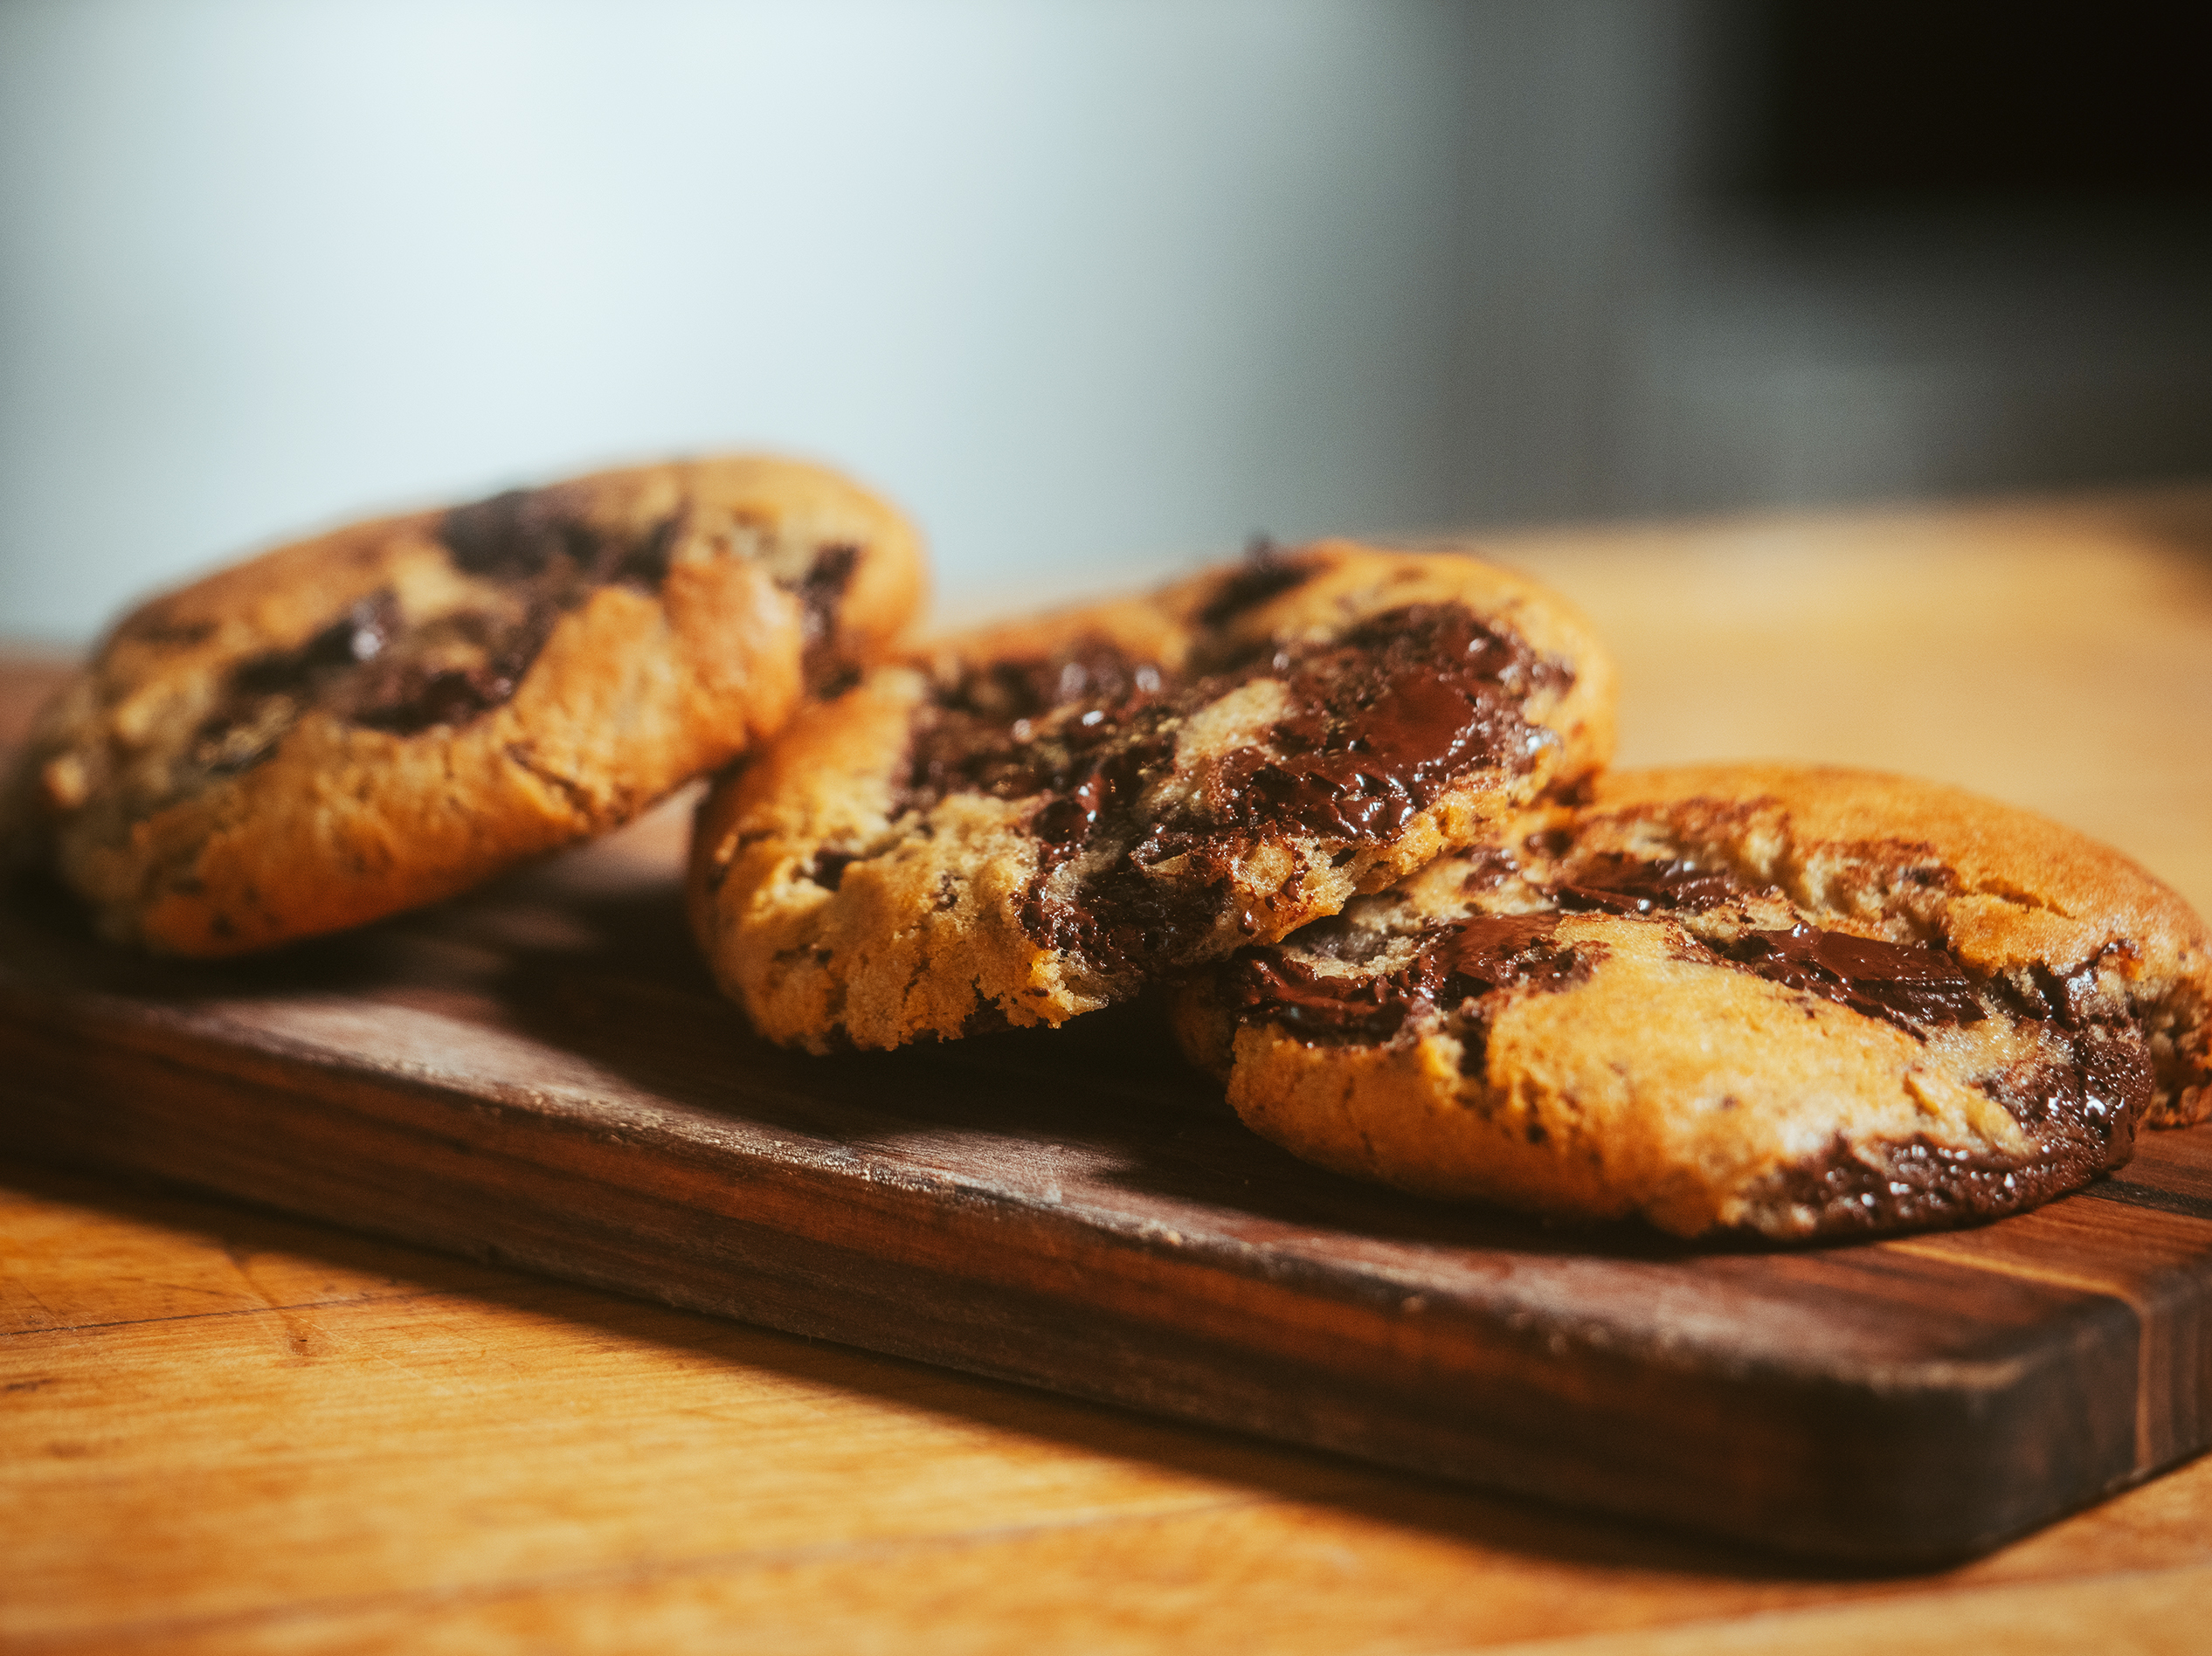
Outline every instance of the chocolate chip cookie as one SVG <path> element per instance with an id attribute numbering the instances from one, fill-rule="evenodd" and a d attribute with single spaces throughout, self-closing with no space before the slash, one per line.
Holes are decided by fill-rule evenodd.
<path id="1" fill-rule="evenodd" d="M 809 687 L 837 684 L 872 659 L 917 608 L 923 576 L 917 537 L 891 507 L 833 473 L 778 459 L 727 458 L 612 472 L 455 508 L 365 523 L 268 553 L 154 601 L 123 620 L 37 729 L 11 797 L 14 814 L 115 938 L 184 956 L 228 956 L 338 928 L 451 894 L 520 859 L 604 830 L 780 728 Z"/>
<path id="2" fill-rule="evenodd" d="M 1962 1222 L 2035 1205 L 2126 1161 L 2139 1125 L 2184 1125 L 2212 1113 L 2212 956 L 2203 923 L 2169 890 L 2118 853 L 2056 825 L 1947 787 L 1838 769 L 1745 765 L 1618 773 L 1598 779 L 1585 805 L 1528 813 L 1503 848 L 1451 856 L 1270 946 L 1247 949 L 1183 993 L 1175 1015 L 1187 1052 L 1227 1078 L 1230 1101 L 1250 1126 L 1300 1156 L 1431 1197 L 1485 1198 L 1535 1213 L 1597 1220 L 1635 1215 L 1684 1237 L 1732 1230 L 1791 1239 Z"/>
<path id="3" fill-rule="evenodd" d="M 1449 850 L 1483 839 L 1512 808 L 1590 773 L 1608 756 L 1612 736 L 1612 671 L 1585 624 L 1560 600 L 1529 582 L 1464 557 L 1387 553 L 1337 542 L 1253 557 L 1152 594 L 971 634 L 870 675 L 836 701 L 814 708 L 702 808 L 695 839 L 690 900 L 695 928 L 720 980 L 770 1038 L 820 1051 L 847 1044 L 874 1049 L 1003 1026 L 1059 1023 L 1254 941 L 1269 941 Z"/>

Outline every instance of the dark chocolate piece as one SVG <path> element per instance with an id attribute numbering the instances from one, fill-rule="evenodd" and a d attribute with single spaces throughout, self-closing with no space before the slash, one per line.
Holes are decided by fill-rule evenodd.
<path id="1" fill-rule="evenodd" d="M 1974 1023 L 1987 1015 L 1974 980 L 1943 948 L 1927 944 L 1898 944 L 1799 924 L 1786 931 L 1750 931 L 1731 942 L 1714 945 L 1720 956 L 1772 982 L 1834 1001 L 1862 1014 L 1884 1019 L 1912 1032 L 1915 1025 Z"/>
<path id="2" fill-rule="evenodd" d="M 1243 1023 L 1273 1022 L 1309 1038 L 1345 1042 L 1371 1042 L 1387 1040 L 1401 1025 L 1409 1009 L 1407 1000 L 1394 992 L 1390 979 L 1378 976 L 1355 979 L 1324 978 L 1302 961 L 1271 948 L 1238 956 L 1224 974 L 1230 1001 Z"/>
<path id="3" fill-rule="evenodd" d="M 834 544 L 819 548 L 806 572 L 792 588 L 800 602 L 804 673 L 810 688 L 819 689 L 845 666 L 835 653 L 837 610 L 861 555 L 861 548 L 851 544 Z"/>
<path id="4" fill-rule="evenodd" d="M 1299 957 L 1328 960 L 1351 965 L 1369 964 L 1389 949 L 1395 935 L 1385 928 L 1357 925 L 1349 915 L 1342 913 L 1317 919 L 1298 928 L 1295 935 Z"/>
<path id="5" fill-rule="evenodd" d="M 1261 536 L 1248 546 L 1243 566 L 1224 577 L 1211 600 L 1197 613 L 1196 621 L 1205 628 L 1218 628 L 1236 617 L 1306 583 L 1321 567 L 1317 561 L 1286 558 L 1271 541 Z"/>
<path id="6" fill-rule="evenodd" d="M 1409 990 L 1443 1004 L 1517 985 L 1551 991 L 1588 978 L 1592 963 L 1586 953 L 1553 943 L 1559 916 L 1540 914 L 1522 915 L 1479 915 L 1457 922 L 1427 942 L 1402 977 Z"/>
<path id="7" fill-rule="evenodd" d="M 2039 1137 L 2055 1129 L 2117 1136 L 2123 1144 L 2132 1143 L 2134 1128 L 2157 1094 L 2156 1062 L 2140 1029 L 2097 992 L 2099 962 L 2093 960 L 2063 980 L 2049 972 L 2038 972 L 2039 984 L 2016 997 L 2034 1003 L 2029 1017 L 2043 1023 L 2054 1043 L 2065 1050 L 2070 1061 L 2018 1066 L 1982 1080 L 1978 1085 Z M 2124 1152 L 2105 1165 L 2119 1165 Z"/>
<path id="8" fill-rule="evenodd" d="M 347 672 L 384 656 L 403 624 L 395 594 L 386 588 L 355 602 L 335 620 L 294 650 L 271 652 L 243 661 L 232 669 L 222 696 L 195 733 L 195 756 L 203 768 L 218 776 L 247 770 L 268 756 L 297 714 L 297 706 L 278 707 L 279 698 L 291 703 L 316 699 Z"/>
<path id="9" fill-rule="evenodd" d="M 913 732 L 905 790 L 910 805 L 923 809 L 950 792 L 968 791 L 1013 800 L 1044 794 L 1073 795 L 1089 783 L 1089 791 L 1075 811 L 1038 826 L 1047 839 L 1065 841 L 1094 819 L 1110 784 L 1094 775 L 1106 749 L 1118 742 L 1127 754 L 1114 768 L 1119 780 L 1133 783 L 1146 765 L 1165 756 L 1131 730 L 1167 677 L 1157 664 L 1134 661 L 1107 639 L 1088 639 L 1051 660 L 992 663 L 971 671 L 922 711 Z M 1163 704 L 1150 720 L 1154 728 L 1174 709 Z M 1064 707 L 1068 717 L 1045 717 Z"/>
<path id="10" fill-rule="evenodd" d="M 1933 1143 L 1920 1134 L 1870 1150 L 1875 1161 L 1863 1160 L 1840 1135 L 1820 1157 L 1773 1174 L 1753 1197 L 1763 1205 L 1777 1200 L 1811 1208 L 1822 1235 L 1959 1224 L 2019 1211 L 2080 1186 L 2105 1164 L 2100 1157 L 2065 1153 L 2049 1155 L 2024 1164 Z"/>
<path id="11" fill-rule="evenodd" d="M 1474 849 L 1466 853 L 1466 872 L 1461 882 L 1461 890 L 1464 894 L 1493 894 L 1502 890 L 1521 875 L 1521 865 L 1510 851 L 1503 847 L 1491 846 Z"/>
<path id="12" fill-rule="evenodd" d="M 434 667 L 396 652 L 332 692 L 333 708 L 356 723 L 408 736 L 438 725 L 463 725 L 510 700 L 563 612 L 556 604 L 543 602 L 533 605 L 519 623 L 494 627 L 486 618 L 450 618 L 439 624 L 449 631 L 471 631 L 485 639 L 484 659 L 466 667 Z"/>
<path id="13" fill-rule="evenodd" d="M 1227 873 L 1217 866 L 1204 868 L 1172 882 L 1148 875 L 1137 865 L 1144 848 L 1141 845 L 1129 856 L 1085 881 L 1072 900 L 1057 904 L 1043 895 L 1047 867 L 1033 884 L 1020 912 L 1025 927 L 1048 947 L 1078 951 L 1100 971 L 1131 980 L 1159 969 L 1186 963 L 1211 935 L 1230 891 Z"/>
<path id="14" fill-rule="evenodd" d="M 2080 1081 L 2084 1114 L 2098 1121 L 2139 1121 L 2156 1094 L 2156 1068 L 2149 1047 L 2139 1031 L 2130 1026 L 2101 1024 L 2078 1032 L 2074 1039 L 2075 1069 Z"/>
<path id="15" fill-rule="evenodd" d="M 858 853 L 828 851 L 817 852 L 805 871 L 805 876 L 811 882 L 833 892 L 838 889 L 847 868 L 859 859 Z"/>
<path id="16" fill-rule="evenodd" d="M 1539 738 L 1517 705 L 1536 688 L 1570 682 L 1567 670 L 1482 624 L 1458 604 L 1412 606 L 1372 619 L 1337 643 L 1273 651 L 1226 672 L 1190 679 L 1131 659 L 1106 639 L 1087 640 L 1048 660 L 989 663 L 942 691 L 917 721 L 906 790 L 922 808 L 952 790 L 974 790 L 1008 799 L 1077 790 L 1110 748 L 1153 749 L 1163 762 L 1172 749 L 1152 740 L 1164 725 L 1258 678 L 1284 679 L 1292 707 L 1272 734 L 1290 753 L 1279 761 L 1255 752 L 1232 759 L 1199 815 L 1174 826 L 1262 829 L 1289 825 L 1364 844 L 1388 838 L 1467 771 L 1486 765 L 1525 770 Z"/>
<path id="17" fill-rule="evenodd" d="M 1275 947 L 1240 955 L 1227 970 L 1228 997 L 1243 1022 L 1275 1021 L 1309 1038 L 1351 1041 L 1387 1040 L 1412 1016 L 1439 1009 L 1461 1014 L 1462 1039 L 1483 1019 L 1469 1013 L 1467 1004 L 1510 988 L 1552 992 L 1588 978 L 1594 959 L 1588 950 L 1556 943 L 1557 914 L 1476 916 L 1441 928 L 1423 941 L 1413 961 L 1395 972 L 1350 979 L 1322 976 L 1297 956 Z"/>
<path id="18" fill-rule="evenodd" d="M 512 491 L 446 512 L 438 534 L 457 568 L 477 576 L 511 583 L 553 582 L 570 608 L 596 586 L 620 583 L 656 592 L 667 576 L 681 521 L 679 514 L 659 520 L 635 537 L 607 535 L 584 515 L 585 497 L 566 486 L 532 491 Z"/>
<path id="19" fill-rule="evenodd" d="M 1600 911 L 1626 915 L 1645 915 L 1656 910 L 1698 910 L 1715 907 L 1755 894 L 1726 869 L 1704 868 L 1690 859 L 1643 860 L 1619 852 L 1607 852 L 1593 858 L 1577 871 L 1573 879 L 1556 887 L 1556 897 L 1561 907 L 1571 911 Z"/>
<path id="20" fill-rule="evenodd" d="M 335 621 L 294 650 L 267 654 L 247 660 L 233 670 L 230 686 L 235 693 L 252 697 L 308 692 L 317 678 L 326 673 L 372 660 L 384 652 L 403 624 L 395 595 L 387 588 L 356 602 Z"/>
<path id="21" fill-rule="evenodd" d="M 447 511 L 441 521 L 438 534 L 456 567 L 469 574 L 495 580 L 522 580 L 542 574 L 556 558 L 564 557 L 586 569 L 595 561 L 598 536 L 577 514 L 576 497 L 558 488 L 536 490 L 512 490 Z"/>
<path id="22" fill-rule="evenodd" d="M 1252 829 L 1288 825 L 1322 837 L 1369 844 L 1393 838 L 1451 784 L 1475 768 L 1527 769 L 1538 734 L 1519 714 L 1519 702 L 1536 689 L 1567 683 L 1566 670 L 1538 656 L 1518 639 L 1490 629 L 1458 604 L 1421 604 L 1374 618 L 1334 644 L 1275 653 L 1267 669 L 1288 682 L 1291 710 L 1273 732 L 1276 744 L 1289 750 L 1278 759 L 1253 749 L 1221 766 L 1209 804 L 1218 820 Z"/>

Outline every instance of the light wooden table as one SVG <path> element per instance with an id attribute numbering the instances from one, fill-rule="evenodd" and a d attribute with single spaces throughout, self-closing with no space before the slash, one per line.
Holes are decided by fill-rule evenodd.
<path id="1" fill-rule="evenodd" d="M 0 1165 L 0 1649 L 32 1651 L 928 1651 L 1696 1652 L 2199 1651 L 2212 1647 L 2212 1461 L 2197 1462 L 1964 1568 L 1904 1578 L 1847 1578 L 445 1259 L 183 1195 L 10 1163 Z M 1491 549 L 1566 589 L 1612 639 L 1623 668 L 1622 761 L 1759 755 L 1875 764 L 1960 781 L 2110 838 L 2212 910 L 2212 490 L 2097 500 L 1492 540 Z M 19 652 L 0 670 L 1 740 L 41 675 Z"/>

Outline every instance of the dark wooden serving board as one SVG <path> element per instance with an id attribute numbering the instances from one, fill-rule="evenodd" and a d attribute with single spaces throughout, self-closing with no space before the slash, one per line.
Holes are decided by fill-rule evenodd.
<path id="1" fill-rule="evenodd" d="M 0 1144 L 46 1158 L 149 1172 L 341 1224 L 798 1332 L 1470 1481 L 1836 1558 L 1902 1563 L 1980 1549 L 2199 1451 L 2211 1429 L 2212 1135 L 2151 1135 L 2124 1174 L 2037 1212 L 1970 1232 L 1803 1252 L 1696 1251 L 1636 1229 L 1564 1230 L 1405 1198 L 1306 1168 L 1245 1132 L 1141 1009 L 935 1049 L 818 1060 L 766 1047 L 715 993 L 684 935 L 674 891 L 679 823 L 667 816 L 439 909 L 247 965 L 162 966 L 102 949 L 50 887 L 17 887 L 0 910 Z"/>

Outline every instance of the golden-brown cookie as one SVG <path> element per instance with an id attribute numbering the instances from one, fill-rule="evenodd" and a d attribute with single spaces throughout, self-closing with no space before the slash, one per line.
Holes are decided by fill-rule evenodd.
<path id="1" fill-rule="evenodd" d="M 1272 947 L 1246 951 L 1182 994 L 1176 1022 L 1187 1052 L 1227 1078 L 1230 1100 L 1249 1126 L 1297 1154 L 1337 1170 L 1432 1196 L 1486 1198 L 1538 1214 L 1594 1219 L 1637 1215 L 1682 1236 L 1735 1228 L 1781 1239 L 1959 1222 L 2034 1205 L 2126 1160 L 2139 1124 L 2183 1125 L 2212 1113 L 2212 957 L 2203 924 L 2174 894 L 2116 852 L 2051 823 L 1947 787 L 1840 769 L 1742 764 L 1621 773 L 1599 778 L 1583 807 L 1530 813 L 1505 851 L 1448 858 Z"/>
<path id="2" fill-rule="evenodd" d="M 457 508 L 369 522 L 278 549 L 155 600 L 125 619 L 37 728 L 12 804 L 109 935 L 177 955 L 228 956 L 354 924 L 453 894 L 520 859 L 604 830 L 780 728 L 808 686 L 855 672 L 908 622 L 920 599 L 923 569 L 916 535 L 891 507 L 832 472 L 778 459 L 729 458 L 615 471 Z"/>
<path id="3" fill-rule="evenodd" d="M 770 1038 L 820 1051 L 844 1043 L 876 1048 L 1009 1025 L 1056 1024 L 1254 940 L 1268 940 L 1488 831 L 1515 807 L 1603 763 L 1612 742 L 1612 672 L 1585 624 L 1563 602 L 1528 581 L 1463 557 L 1386 553 L 1338 542 L 1206 573 L 1144 598 L 1094 606 L 955 638 L 909 664 L 880 668 L 838 700 L 811 709 L 752 764 L 711 795 L 695 831 L 690 897 L 695 928 L 720 980 Z"/>

